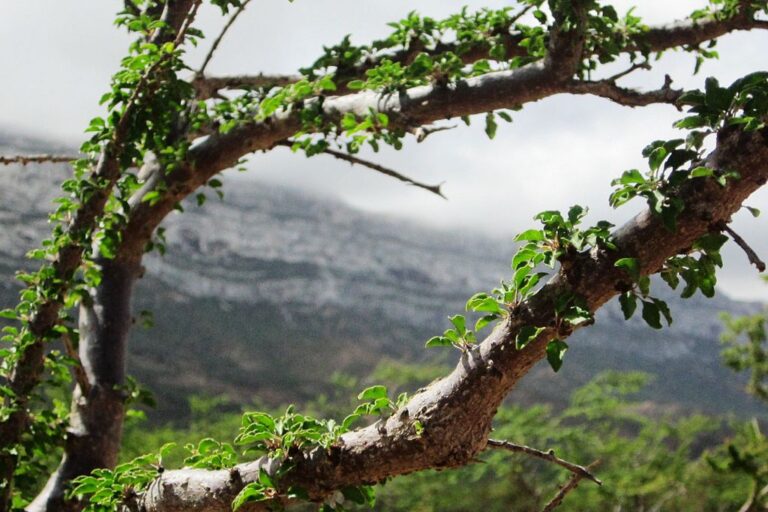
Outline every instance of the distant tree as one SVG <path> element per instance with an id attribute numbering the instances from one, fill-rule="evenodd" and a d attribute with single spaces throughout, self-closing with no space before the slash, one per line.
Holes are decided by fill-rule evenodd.
<path id="1" fill-rule="evenodd" d="M 659 54 L 679 48 L 694 55 L 698 64 L 714 56 L 715 39 L 729 32 L 767 28 L 765 0 L 712 0 L 680 23 L 650 28 L 631 12 L 621 17 L 611 5 L 593 0 L 520 0 L 515 7 L 461 12 L 441 21 L 413 14 L 394 24 L 390 37 L 359 47 L 345 39 L 295 76 L 209 76 L 205 70 L 222 36 L 196 71 L 184 62 L 185 48 L 203 38 L 193 23 L 202 0 L 126 0 L 117 22 L 136 37 L 102 101 L 107 113 L 90 121 L 88 139 L 51 217 L 54 233 L 29 255 L 42 261 L 39 271 L 19 275 L 26 285 L 17 307 L 2 314 L 10 320 L 3 349 L 0 425 L 0 509 L 57 510 L 230 510 L 233 506 L 255 511 L 306 500 L 339 510 L 348 501 L 371 501 L 371 483 L 418 470 L 463 466 L 489 447 L 488 437 L 496 410 L 515 384 L 543 357 L 558 371 L 572 331 L 593 322 L 593 312 L 617 295 L 627 318 L 640 306 L 643 319 L 654 329 L 671 320 L 667 304 L 651 295 L 649 275 L 659 273 L 673 287 L 684 281 L 683 295 L 713 295 L 720 248 L 729 235 L 742 245 L 759 268 L 764 264 L 726 225 L 745 199 L 768 180 L 768 148 L 765 125 L 768 108 L 768 73 L 753 73 L 724 88 L 712 77 L 703 91 L 677 91 L 668 76 L 659 90 L 642 92 L 619 85 L 619 80 L 640 69 L 651 69 Z M 652 142 L 644 151 L 650 169 L 625 171 L 616 181 L 610 204 L 617 207 L 639 196 L 649 208 L 615 232 L 609 222 L 581 226 L 586 209 L 577 206 L 564 213 L 545 211 L 536 218 L 543 226 L 518 235 L 521 247 L 512 261 L 512 278 L 493 291 L 472 296 L 466 309 L 481 314 L 473 330 L 463 315 L 451 317 L 453 327 L 426 345 L 457 347 L 460 359 L 455 371 L 411 396 L 390 397 L 381 385 L 362 391 L 360 406 L 343 421 L 319 420 L 288 411 L 281 417 L 248 412 L 235 442 L 262 456 L 235 466 L 234 448 L 214 442 L 196 448 L 186 463 L 194 469 L 165 470 L 153 455 L 116 467 L 127 398 L 136 393 L 125 378 L 126 345 L 132 322 L 130 300 L 145 252 L 164 249 L 161 221 L 191 195 L 202 205 L 205 187 L 218 191 L 220 171 L 240 164 L 245 155 L 286 145 L 307 155 L 329 154 L 439 194 L 440 189 L 356 156 L 361 147 L 400 146 L 410 137 L 419 142 L 445 127 L 434 122 L 483 114 L 487 136 L 495 136 L 498 119 L 510 120 L 510 111 L 557 94 L 595 95 L 631 108 L 661 103 L 688 111 L 676 126 L 686 132 L 681 139 Z M 546 506 L 553 509 L 582 478 L 597 480 L 588 469 L 528 448 L 515 448 L 570 468 L 574 476 Z M 42 490 L 35 488 L 49 455 L 63 449 L 61 462 Z M 221 36 L 249 0 L 209 0 L 231 16 Z M 62 155 L 3 156 L 2 162 L 47 161 Z M 60 399 L 69 371 L 75 376 L 70 408 Z M 375 424 L 353 430 L 353 423 L 366 415 L 382 416 Z M 626 64 L 623 71 L 605 77 L 604 63 Z M 476 331 L 496 325 L 483 343 L 477 343 Z M 71 311 L 79 307 L 77 327 Z"/>

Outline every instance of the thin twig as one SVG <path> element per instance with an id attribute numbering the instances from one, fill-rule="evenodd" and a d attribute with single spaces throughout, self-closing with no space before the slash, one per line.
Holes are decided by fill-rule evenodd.
<path id="1" fill-rule="evenodd" d="M 442 184 L 434 185 L 430 185 L 419 182 L 398 172 L 383 166 L 379 164 L 362 159 L 349 154 L 331 149 L 326 149 L 324 152 L 338 159 L 348 162 L 353 165 L 360 165 L 371 169 L 401 181 L 423 189 L 433 193 L 447 200 L 441 189 Z"/>
<path id="2" fill-rule="evenodd" d="M 233 25 L 237 18 L 244 10 L 251 0 L 245 0 L 235 11 L 227 22 L 218 36 L 214 41 L 199 70 L 197 71 L 196 76 L 199 77 L 203 76 L 206 68 L 224 37 L 228 30 Z"/>
<path id="3" fill-rule="evenodd" d="M 533 8 L 533 5 L 528 5 L 523 8 L 509 20 L 509 25 L 510 27 L 517 21 L 521 18 Z"/>
<path id="4" fill-rule="evenodd" d="M 611 82 L 615 82 L 621 78 L 626 76 L 639 69 L 651 70 L 651 67 L 646 60 L 641 63 L 636 63 L 627 69 L 609 77 L 602 81 Z"/>
<path id="5" fill-rule="evenodd" d="M 557 494 L 553 498 L 542 510 L 542 512 L 551 512 L 560 505 L 561 505 L 566 495 L 577 487 L 582 479 L 587 477 L 584 474 L 574 473 L 567 483 L 561 487 Z M 598 463 L 597 461 L 589 465 L 588 469 L 595 467 Z"/>
<path id="6" fill-rule="evenodd" d="M 437 132 L 449 130 L 457 128 L 457 125 L 445 125 L 441 126 L 430 126 L 418 127 L 409 131 L 415 136 L 418 143 L 422 142 L 430 135 Z"/>
<path id="7" fill-rule="evenodd" d="M 297 75 L 272 75 L 262 73 L 254 75 L 212 76 L 197 76 L 193 79 L 192 84 L 195 88 L 198 99 L 205 99 L 216 97 L 220 89 L 251 89 L 263 87 L 270 87 L 283 86 L 291 84 L 301 80 L 301 76 Z"/>
<path id="8" fill-rule="evenodd" d="M 91 385 L 89 381 L 81 360 L 70 339 L 69 334 L 65 333 L 61 338 L 68 356 L 76 362 L 72 367 L 72 371 L 74 375 L 75 379 L 79 386 L 83 395 L 88 395 L 91 389 Z"/>
<path id="9" fill-rule="evenodd" d="M 34 163 L 68 163 L 79 158 L 80 157 L 69 155 L 61 155 L 39 154 L 37 155 L 22 155 L 0 156 L 0 165 L 8 165 L 15 164 L 26 165 Z"/>
<path id="10" fill-rule="evenodd" d="M 754 265 L 760 273 L 766 271 L 766 264 L 760 258 L 754 250 L 750 247 L 746 241 L 725 223 L 720 224 L 721 229 L 728 233 L 737 245 L 739 245 L 748 257 L 750 263 Z"/>
<path id="11" fill-rule="evenodd" d="M 522 453 L 554 463 L 572 472 L 590 480 L 599 485 L 603 483 L 596 477 L 587 468 L 556 457 L 554 450 L 550 450 L 546 452 L 537 449 L 522 445 L 515 444 L 507 441 L 489 439 L 487 443 L 491 447 L 504 449 L 516 453 Z"/>
<path id="12" fill-rule="evenodd" d="M 329 148 L 323 151 L 324 153 L 354 165 L 360 165 L 371 169 L 401 181 L 428 191 L 433 193 L 445 199 L 447 199 L 441 190 L 442 183 L 437 185 L 430 185 L 419 182 L 398 172 L 373 162 L 368 161 L 340 151 L 334 150 Z M 287 147 L 291 147 L 291 143 L 286 142 L 278 144 Z"/>

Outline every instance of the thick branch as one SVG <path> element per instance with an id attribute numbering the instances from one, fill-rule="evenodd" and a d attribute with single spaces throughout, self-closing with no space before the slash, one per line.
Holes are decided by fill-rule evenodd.
<path id="1" fill-rule="evenodd" d="M 555 301 L 565 293 L 573 293 L 583 298 L 592 313 L 617 294 L 627 275 L 613 264 L 620 257 L 637 257 L 643 276 L 658 272 L 666 259 L 686 249 L 719 222 L 728 222 L 744 200 L 768 180 L 768 132 L 743 133 L 734 127 L 719 133 L 716 149 L 707 159 L 707 167 L 733 169 L 740 173 L 742 179 L 730 181 L 725 188 L 708 179 L 690 180 L 680 188 L 678 197 L 686 204 L 674 233 L 666 229 L 659 217 L 646 210 L 614 233 L 617 251 L 594 250 L 577 256 L 539 292 L 523 304 L 477 348 L 466 352 L 453 372 L 415 395 L 406 406 L 379 424 L 343 435 L 337 446 L 328 451 L 318 449 L 296 455 L 285 461 L 293 467 L 282 479 L 281 486 L 295 485 L 307 490 L 313 499 L 321 500 L 336 489 L 380 481 L 386 478 L 428 468 L 456 467 L 468 463 L 485 447 L 495 410 L 521 378 L 545 355 L 548 342 L 554 338 L 565 339 L 575 327 L 556 332 Z M 245 484 L 257 478 L 259 467 L 274 471 L 266 458 L 238 466 L 234 472 L 195 470 L 165 471 L 140 499 L 147 511 L 193 510 L 198 511 L 228 511 L 233 498 Z M 544 326 L 541 334 L 521 350 L 515 349 L 515 338 L 522 326 Z"/>

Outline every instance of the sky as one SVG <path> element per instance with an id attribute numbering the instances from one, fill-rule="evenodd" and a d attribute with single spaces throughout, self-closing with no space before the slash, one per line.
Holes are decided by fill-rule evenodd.
<path id="1" fill-rule="evenodd" d="M 539 211 L 580 204 L 591 207 L 588 222 L 605 219 L 619 225 L 644 206 L 638 202 L 614 211 L 607 204 L 611 180 L 629 168 L 645 169 L 640 150 L 651 141 L 680 135 L 670 125 L 682 115 L 669 105 L 634 109 L 618 106 L 597 98 L 560 95 L 525 106 L 510 125 L 502 123 L 493 142 L 486 139 L 481 122 L 432 135 L 420 145 L 411 140 L 402 151 L 387 150 L 363 155 L 427 183 L 444 183 L 445 200 L 364 169 L 322 155 L 309 159 L 282 149 L 250 157 L 248 174 L 224 173 L 227 180 L 256 179 L 339 199 L 354 207 L 458 233 L 481 233 L 504 239 L 533 225 L 532 217 Z M 111 0 L 0 0 L 0 128 L 78 145 L 90 118 L 102 113 L 97 104 L 130 40 L 111 23 L 122 2 Z M 435 17 L 446 16 L 466 5 L 471 8 L 508 6 L 508 1 L 480 0 L 451 1 L 295 0 L 253 0 L 226 38 L 208 69 L 210 74 L 259 73 L 291 73 L 315 60 L 324 45 L 334 44 L 350 33 L 354 42 L 363 43 L 388 34 L 386 22 L 403 18 L 411 9 Z M 751 71 L 768 69 L 768 33 L 737 33 L 720 39 L 720 60 L 707 62 L 698 76 L 692 76 L 693 56 L 669 54 L 656 64 L 656 70 L 629 77 L 624 84 L 647 89 L 660 87 L 667 72 L 677 87 L 701 87 L 706 76 L 715 76 L 725 84 Z M 729 243 L 725 250 L 726 265 L 720 276 L 721 289 L 734 298 L 768 300 L 768 286 L 761 283 L 741 250 Z M 744 210 L 735 216 L 733 228 L 768 260 L 768 189 L 756 194 L 746 203 L 767 212 L 756 220 Z M 649 24 L 667 23 L 684 16 L 705 2 L 698 0 L 642 0 L 635 11 Z M 213 38 L 225 20 L 209 6 L 199 13 L 200 28 Z M 205 41 L 189 55 L 190 64 L 200 63 L 208 47 Z M 612 2 L 622 13 L 634 4 L 623 0 Z"/>

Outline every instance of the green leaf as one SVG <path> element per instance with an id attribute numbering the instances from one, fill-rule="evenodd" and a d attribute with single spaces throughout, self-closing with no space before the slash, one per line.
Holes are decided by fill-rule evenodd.
<path id="1" fill-rule="evenodd" d="M 451 346 L 453 343 L 447 338 L 443 336 L 434 336 L 425 343 L 425 347 L 428 348 Z"/>
<path id="2" fill-rule="evenodd" d="M 250 502 L 257 502 L 269 499 L 265 492 L 266 489 L 259 483 L 254 482 L 246 485 L 235 498 L 232 503 L 233 512 L 237 510 L 243 505 Z"/>
<path id="3" fill-rule="evenodd" d="M 375 400 L 383 398 L 387 398 L 387 388 L 382 385 L 375 385 L 365 389 L 358 395 L 358 399 L 363 400 Z"/>
<path id="4" fill-rule="evenodd" d="M 760 216 L 761 212 L 759 209 L 753 207 L 745 206 L 744 206 L 750 213 L 752 216 L 756 218 Z"/>
<path id="5" fill-rule="evenodd" d="M 689 177 L 692 178 L 710 177 L 714 175 L 714 170 L 707 167 L 700 166 L 695 168 L 690 172 Z"/>
<path id="6" fill-rule="evenodd" d="M 637 304 L 637 298 L 633 292 L 629 291 L 624 293 L 619 296 L 619 302 L 626 321 L 631 318 L 636 310 Z"/>
<path id="7" fill-rule="evenodd" d="M 486 121 L 485 132 L 489 138 L 489 139 L 493 139 L 495 137 L 498 125 L 495 120 L 494 112 L 488 112 L 485 119 Z"/>
<path id="8" fill-rule="evenodd" d="M 514 239 L 514 241 L 543 241 L 545 238 L 543 232 L 539 230 L 534 229 L 530 229 L 517 235 Z"/>
<path id="9" fill-rule="evenodd" d="M 495 321 L 500 317 L 496 314 L 490 314 L 481 317 L 477 321 L 475 325 L 475 331 L 479 331 L 481 330 L 491 323 Z"/>
<path id="10" fill-rule="evenodd" d="M 451 322 L 455 327 L 458 333 L 463 336 L 466 332 L 466 318 L 462 315 L 456 315 L 449 318 Z"/>
<path id="11" fill-rule="evenodd" d="M 537 338 L 541 332 L 545 330 L 543 327 L 523 326 L 519 331 L 516 337 L 516 346 L 517 350 L 521 350 L 529 343 Z"/>
<path id="12" fill-rule="evenodd" d="M 661 329 L 662 327 L 660 316 L 660 311 L 658 306 L 655 302 L 651 301 L 642 301 L 643 306 L 642 309 L 642 316 L 643 318 L 649 326 L 655 329 Z"/>
<path id="13" fill-rule="evenodd" d="M 562 366 L 564 356 L 568 348 L 568 344 L 561 340 L 556 339 L 549 342 L 546 348 L 547 360 L 554 371 L 557 373 Z"/>
<path id="14" fill-rule="evenodd" d="M 614 266 L 625 270 L 636 283 L 640 278 L 640 268 L 639 261 L 635 258 L 621 258 L 615 262 Z"/>

